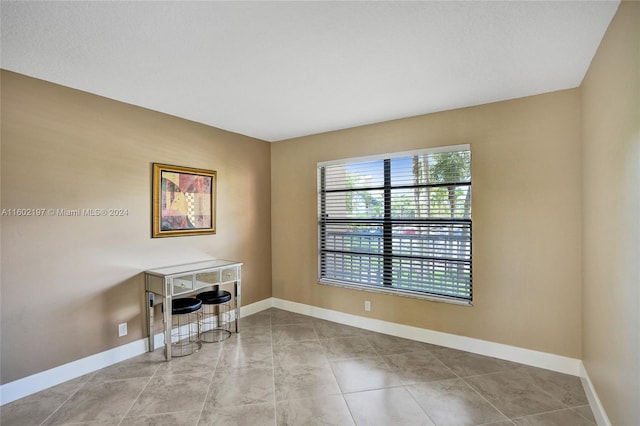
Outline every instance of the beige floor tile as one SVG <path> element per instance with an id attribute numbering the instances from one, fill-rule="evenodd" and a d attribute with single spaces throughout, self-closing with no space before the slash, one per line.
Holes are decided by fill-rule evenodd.
<path id="1" fill-rule="evenodd" d="M 320 342 L 311 340 L 293 343 L 285 345 L 275 345 L 273 351 L 274 365 L 284 369 L 302 366 L 315 366 L 320 367 L 330 365 Z"/>
<path id="2" fill-rule="evenodd" d="M 297 324 L 301 324 L 306 323 L 311 324 L 314 320 L 314 318 L 309 316 L 299 314 L 279 309 L 272 308 L 266 311 L 270 314 L 271 324 L 272 326 L 276 325 Z"/>
<path id="3" fill-rule="evenodd" d="M 597 422 L 590 406 L 588 405 L 583 405 L 585 406 L 573 407 L 574 412 L 575 411 L 583 417 L 588 420 L 594 424 L 598 423 Z"/>
<path id="4" fill-rule="evenodd" d="M 402 381 L 391 369 L 383 359 L 379 357 L 331 361 L 331 366 L 340 387 L 343 393 L 347 393 L 386 388 L 402 386 Z"/>
<path id="5" fill-rule="evenodd" d="M 210 385 L 213 373 L 205 374 L 189 374 L 159 375 L 152 378 L 142 393 L 135 402 L 126 417 L 134 417 L 144 415 L 184 411 L 201 410 Z"/>
<path id="6" fill-rule="evenodd" d="M 433 355 L 437 358 L 459 376 L 463 377 L 486 374 L 505 371 L 518 367 L 518 365 L 505 361 L 494 358 L 476 354 L 452 349 L 441 349 L 432 351 Z"/>
<path id="7" fill-rule="evenodd" d="M 390 425 L 435 425 L 415 401 L 404 387 L 396 388 L 384 389 L 353 393 L 344 395 L 346 401 L 353 417 L 357 425 L 362 426 L 373 425 L 371 426 Z"/>
<path id="8" fill-rule="evenodd" d="M 271 368 L 273 365 L 273 352 L 271 344 L 251 344 L 237 343 L 239 344 L 229 345 L 223 344 L 223 348 L 220 355 L 217 368 L 223 369 L 236 368 L 259 367 Z"/>
<path id="9" fill-rule="evenodd" d="M 188 411 L 160 414 L 152 414 L 133 417 L 128 417 L 122 420 L 119 426 L 196 426 L 201 412 L 199 409 L 194 411 Z"/>
<path id="10" fill-rule="evenodd" d="M 261 404 L 244 405 L 238 406 L 218 407 L 212 408 L 207 406 L 203 411 L 198 425 L 203 426 L 242 426 L 275 425 L 275 411 L 273 403 L 263 403 Z"/>
<path id="11" fill-rule="evenodd" d="M 594 424 L 578 414 L 574 410 L 568 409 L 558 411 L 540 414 L 519 418 L 513 420 L 516 426 L 593 426 Z"/>
<path id="12" fill-rule="evenodd" d="M 547 412 L 564 408 L 563 404 L 536 386 L 533 380 L 524 373 L 517 370 L 508 371 L 470 377 L 463 379 L 468 383 L 507 417 L 512 418 Z"/>
<path id="13" fill-rule="evenodd" d="M 523 367 L 524 371 L 533 379 L 535 384 L 555 398 L 559 400 L 564 404 L 570 407 L 575 407 L 589 404 L 584 390 L 581 381 L 579 377 L 573 376 L 539 368 L 529 367 Z"/>
<path id="14" fill-rule="evenodd" d="M 365 330 L 333 322 L 322 320 L 314 320 L 313 325 L 319 338 L 322 339 L 361 336 L 367 333 Z"/>
<path id="15" fill-rule="evenodd" d="M 483 398 L 461 379 L 453 379 L 408 386 L 407 389 L 422 408 L 436 425 L 476 425 L 508 420 L 505 416 L 493 407 L 488 401 Z"/>
<path id="16" fill-rule="evenodd" d="M 387 355 L 421 351 L 439 349 L 440 347 L 428 344 L 385 334 L 371 333 L 366 335 L 367 340 L 376 351 L 381 355 Z"/>
<path id="17" fill-rule="evenodd" d="M 391 368 L 401 379 L 404 385 L 448 379 L 457 377 L 453 372 L 434 356 L 431 352 L 425 351 L 420 352 L 413 352 L 394 355 L 389 355 L 384 357 L 385 361 L 389 364 Z"/>
<path id="18" fill-rule="evenodd" d="M 109 420 L 105 420 L 103 419 L 104 420 L 100 420 L 81 422 L 65 423 L 65 425 L 72 426 L 120 426 L 120 421 L 116 419 Z"/>
<path id="19" fill-rule="evenodd" d="M 277 425 L 282 426 L 303 426 L 327 425 L 344 426 L 353 425 L 354 423 L 346 403 L 342 395 L 334 395 L 324 397 L 304 399 L 298 399 L 278 402 L 276 407 L 277 417 Z"/>
<path id="20" fill-rule="evenodd" d="M 161 361 L 154 375 L 203 373 L 214 373 L 222 350 L 222 344 L 218 343 L 208 343 L 203 345 L 200 350 L 188 356 L 177 357 L 173 357 L 171 361 Z"/>
<path id="21" fill-rule="evenodd" d="M 257 327 L 271 327 L 271 314 L 265 311 L 262 311 L 249 316 L 241 317 L 239 321 L 239 325 L 240 333 L 242 333 L 245 329 L 249 329 Z"/>
<path id="22" fill-rule="evenodd" d="M 333 360 L 370 357 L 377 356 L 378 354 L 364 337 L 357 336 L 355 337 L 348 337 L 334 338 L 319 340 L 322 346 L 328 359 Z"/>
<path id="23" fill-rule="evenodd" d="M 239 333 L 231 333 L 230 337 L 222 342 L 226 346 L 232 345 L 237 343 L 250 344 L 271 344 L 272 338 L 270 325 L 265 326 L 261 325 L 262 326 L 251 326 L 243 327 Z"/>
<path id="24" fill-rule="evenodd" d="M 107 380 L 113 380 L 148 377 L 149 378 L 153 376 L 157 370 L 165 361 L 163 349 L 159 349 L 152 353 L 146 353 L 99 370 L 90 378 L 90 381 L 97 382 Z"/>
<path id="25" fill-rule="evenodd" d="M 296 324 L 276 325 L 272 326 L 272 341 L 273 345 L 280 345 L 309 340 L 318 340 L 318 338 L 311 322 L 303 324 Z"/>
<path id="26" fill-rule="evenodd" d="M 209 410 L 218 407 L 245 405 L 267 403 L 273 403 L 274 397 L 273 368 L 253 368 L 249 367 L 247 368 L 230 369 L 226 370 L 222 369 L 217 370 L 213 378 L 205 404 L 205 409 Z"/>
<path id="27" fill-rule="evenodd" d="M 276 399 L 277 401 L 301 398 L 306 398 L 333 395 L 341 393 L 340 388 L 329 365 L 320 367 L 306 366 L 300 366 L 292 368 L 285 368 L 277 367 L 274 372 Z"/>
<path id="28" fill-rule="evenodd" d="M 70 398 L 50 417 L 46 420 L 45 425 L 59 425 L 69 423 L 76 423 L 92 421 L 111 422 L 122 419 L 138 396 L 149 382 L 150 378 L 136 378 L 130 379 L 87 383 L 83 386 Z"/>

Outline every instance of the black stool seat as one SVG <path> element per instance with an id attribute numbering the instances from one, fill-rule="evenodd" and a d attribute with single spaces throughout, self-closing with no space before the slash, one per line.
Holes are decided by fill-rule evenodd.
<path id="1" fill-rule="evenodd" d="M 212 305 L 219 304 L 227 302 L 231 300 L 231 293 L 227 291 L 215 290 L 217 291 L 207 291 L 199 294 L 195 297 L 198 299 L 204 304 L 208 305 Z"/>
<path id="2" fill-rule="evenodd" d="M 196 311 L 201 308 L 202 302 L 195 298 L 181 298 L 177 299 L 172 299 L 172 315 L 179 315 L 191 313 Z"/>

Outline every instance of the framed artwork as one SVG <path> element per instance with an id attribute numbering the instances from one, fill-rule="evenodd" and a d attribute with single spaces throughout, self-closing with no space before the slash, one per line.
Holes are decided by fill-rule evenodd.
<path id="1" fill-rule="evenodd" d="M 153 163 L 152 238 L 165 237 L 210 234 L 215 234 L 216 171 Z"/>

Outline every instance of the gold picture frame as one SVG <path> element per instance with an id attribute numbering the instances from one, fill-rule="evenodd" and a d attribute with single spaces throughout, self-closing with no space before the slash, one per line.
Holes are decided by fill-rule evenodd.
<path id="1" fill-rule="evenodd" d="M 216 234 L 216 193 L 217 171 L 153 163 L 152 238 L 210 234 Z"/>

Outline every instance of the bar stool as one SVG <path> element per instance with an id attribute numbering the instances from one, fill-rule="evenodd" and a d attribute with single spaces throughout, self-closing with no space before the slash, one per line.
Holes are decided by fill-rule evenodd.
<path id="1" fill-rule="evenodd" d="M 199 340 L 198 315 L 202 305 L 201 301 L 195 298 L 181 298 L 172 300 L 172 318 L 171 341 L 171 352 L 173 356 L 184 356 L 189 355 L 201 348 L 201 344 Z"/>
<path id="2" fill-rule="evenodd" d="M 200 340 L 207 343 L 219 342 L 225 340 L 230 337 L 231 333 L 230 328 L 230 307 L 231 293 L 227 291 L 213 290 L 200 293 L 195 297 L 202 302 L 202 309 L 200 321 Z"/>

